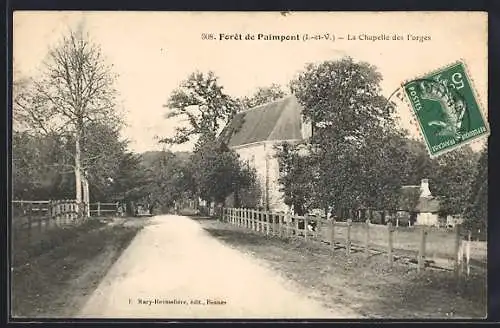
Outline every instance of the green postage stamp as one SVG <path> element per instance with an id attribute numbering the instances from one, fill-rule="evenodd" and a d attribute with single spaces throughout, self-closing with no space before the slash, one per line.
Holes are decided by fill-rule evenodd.
<path id="1" fill-rule="evenodd" d="M 451 65 L 414 80 L 407 82 L 403 86 L 417 120 L 431 156 L 436 156 L 469 143 L 479 138 L 483 138 L 489 136 L 489 128 L 480 108 L 464 64 L 460 61 Z"/>

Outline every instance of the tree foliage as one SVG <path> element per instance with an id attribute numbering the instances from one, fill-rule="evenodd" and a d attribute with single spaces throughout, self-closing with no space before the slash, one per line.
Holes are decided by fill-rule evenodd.
<path id="1" fill-rule="evenodd" d="M 51 131 L 59 134 L 68 133 L 73 136 L 75 130 L 82 130 L 85 123 L 98 121 L 112 123 L 121 123 L 121 119 L 117 112 L 116 105 L 116 98 L 117 94 L 114 86 L 117 76 L 112 69 L 112 65 L 108 65 L 102 53 L 100 46 L 92 41 L 89 35 L 79 28 L 62 37 L 58 45 L 50 49 L 39 77 L 35 77 L 19 81 L 19 90 L 14 98 L 14 107 L 15 117 L 26 124 L 32 130 L 47 133 Z"/>
<path id="2" fill-rule="evenodd" d="M 451 151 L 442 155 L 437 158 L 435 168 L 431 178 L 433 182 L 433 188 L 432 193 L 440 197 L 440 205 L 441 211 L 445 214 L 463 214 L 469 204 L 469 200 L 471 195 L 471 186 L 477 173 L 477 155 L 468 146 L 464 146 Z"/>
<path id="3" fill-rule="evenodd" d="M 195 151 L 192 158 L 193 165 L 195 169 L 193 175 L 198 195 L 203 199 L 210 202 L 222 203 L 230 195 L 244 188 L 250 187 L 255 179 L 255 172 L 240 162 L 239 157 L 235 152 L 226 148 L 222 148 L 215 142 L 205 143 L 205 146 Z"/>
<path id="4" fill-rule="evenodd" d="M 276 155 L 280 169 L 280 172 L 278 180 L 280 184 L 280 190 L 284 195 L 284 200 L 285 204 L 291 207 L 297 215 L 302 215 L 315 205 L 315 201 L 318 197 L 314 193 L 314 187 L 318 181 L 314 181 L 317 177 L 317 167 L 313 165 L 312 161 L 310 156 L 303 156 L 300 151 L 304 144 L 292 144 L 285 142 L 276 145 Z"/>
<path id="5" fill-rule="evenodd" d="M 55 152 L 58 150 L 54 146 L 56 139 L 53 137 L 38 138 L 25 131 L 22 132 L 14 131 L 12 135 L 12 166 L 13 194 L 14 198 L 23 199 L 40 199 L 53 189 L 53 182 L 58 174 L 57 169 L 53 164 L 55 163 Z"/>
<path id="6" fill-rule="evenodd" d="M 116 99 L 117 93 L 114 85 L 117 75 L 113 73 L 112 65 L 108 65 L 99 45 L 95 43 L 80 25 L 77 29 L 70 31 L 68 35 L 64 35 L 56 46 L 50 48 L 42 70 L 38 76 L 20 80 L 14 83 L 15 88 L 13 103 L 14 119 L 18 125 L 34 134 L 49 136 L 57 135 L 62 141 L 73 140 L 75 145 L 72 151 L 66 154 L 72 158 L 73 163 L 65 163 L 74 167 L 76 199 L 81 202 L 81 179 L 88 169 L 87 164 L 91 165 L 90 157 L 85 153 L 88 148 L 86 135 L 92 132 L 86 130 L 96 124 L 107 125 L 114 129 L 121 126 L 122 121 L 116 107 Z M 98 156 L 102 156 L 106 153 L 101 152 Z"/>
<path id="7" fill-rule="evenodd" d="M 248 109 L 268 103 L 274 101 L 278 100 L 284 97 L 286 93 L 280 85 L 274 83 L 267 87 L 259 87 L 251 97 L 246 96 L 240 99 L 241 109 L 242 110 Z"/>
<path id="8" fill-rule="evenodd" d="M 65 137 L 57 134 L 44 135 L 32 134 L 27 131 L 13 131 L 13 189 L 15 197 L 26 199 L 70 199 L 74 197 L 75 183 L 73 154 L 75 146 L 74 138 L 70 136 Z M 135 165 L 124 165 L 134 155 L 126 150 L 126 141 L 120 139 L 118 130 L 112 130 L 108 126 L 100 124 L 90 124 L 87 128 L 89 132 L 85 142 L 86 148 L 82 162 L 86 170 L 86 175 L 92 190 L 91 200 L 111 201 L 110 197 L 118 192 L 115 183 L 120 175 L 126 175 L 129 184 L 138 183 L 133 177 L 142 169 Z"/>
<path id="9" fill-rule="evenodd" d="M 481 152 L 478 161 L 476 174 L 472 182 L 467 207 L 464 214 L 465 220 L 465 225 L 470 228 L 476 228 L 485 231 L 488 225 L 488 154 L 486 146 Z"/>
<path id="10" fill-rule="evenodd" d="M 303 113 L 305 120 L 311 122 L 313 127 L 313 135 L 310 140 L 308 155 L 309 178 L 300 179 L 311 186 L 296 186 L 291 188 L 298 190 L 305 188 L 305 195 L 316 199 L 303 200 L 321 208 L 332 206 L 339 208 L 346 207 L 356 208 L 363 207 L 395 207 L 398 199 L 405 155 L 401 147 L 404 142 L 404 135 L 395 128 L 392 106 L 385 106 L 386 100 L 381 94 L 379 84 L 382 77 L 371 64 L 354 62 L 350 57 L 335 61 L 328 61 L 318 64 L 310 64 L 291 83 L 291 89 L 304 108 Z"/>
<path id="11" fill-rule="evenodd" d="M 214 72 L 210 71 L 208 73 L 196 72 L 192 73 L 186 80 L 181 83 L 180 87 L 172 92 L 165 106 L 168 110 L 166 118 L 178 118 L 188 124 L 176 127 L 174 136 L 163 138 L 160 142 L 171 144 L 182 144 L 190 141 L 193 137 L 208 136 L 213 139 L 219 130 L 238 110 L 238 102 L 225 93 Z"/>

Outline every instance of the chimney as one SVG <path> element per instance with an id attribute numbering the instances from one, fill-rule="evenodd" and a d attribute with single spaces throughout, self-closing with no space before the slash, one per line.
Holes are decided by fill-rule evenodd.
<path id="1" fill-rule="evenodd" d="M 421 194 L 420 196 L 423 197 L 432 197 L 432 195 L 429 188 L 429 180 L 427 179 L 422 179 L 420 188 Z"/>

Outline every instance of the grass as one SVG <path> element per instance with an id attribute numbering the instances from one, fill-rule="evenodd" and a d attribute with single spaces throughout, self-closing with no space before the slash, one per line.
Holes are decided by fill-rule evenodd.
<path id="1" fill-rule="evenodd" d="M 427 228 L 428 232 L 426 238 L 425 249 L 427 258 L 431 258 L 450 260 L 454 260 L 456 256 L 455 251 L 455 233 L 451 231 L 432 229 Z M 416 226 L 411 228 L 401 226 L 396 228 L 393 234 L 393 245 L 394 249 L 403 251 L 412 252 L 416 255 L 419 249 L 421 241 L 421 227 Z M 382 225 L 370 225 L 370 245 L 384 249 L 388 247 L 388 234 L 387 227 Z M 487 253 L 486 242 L 472 242 L 471 247 L 471 258 L 477 264 L 486 267 Z M 351 230 L 351 236 L 352 242 L 361 245 L 365 245 L 366 235 L 366 224 L 353 223 Z M 347 234 L 347 227 L 343 226 L 335 226 L 335 235 L 338 241 L 345 242 Z M 329 240 L 331 226 L 323 226 L 321 229 L 322 240 Z"/>
<path id="2" fill-rule="evenodd" d="M 101 279 L 140 229 L 140 226 L 108 225 L 104 220 L 93 219 L 77 226 L 51 229 L 39 234 L 33 234 L 31 241 L 26 238 L 26 232 L 13 233 L 11 289 L 11 313 L 13 317 L 71 317 L 82 306 L 87 297 L 97 286 Z"/>
<path id="3" fill-rule="evenodd" d="M 407 262 L 396 261 L 391 269 L 385 254 L 376 255 L 355 251 L 348 257 L 343 249 L 338 249 L 333 252 L 329 248 L 316 243 L 307 243 L 297 240 L 286 241 L 275 237 L 269 237 L 211 219 L 196 218 L 205 230 L 216 238 L 236 249 L 253 255 L 281 275 L 295 282 L 311 297 L 321 301 L 324 305 L 333 309 L 338 303 L 351 308 L 367 318 L 484 318 L 486 314 L 486 277 L 484 271 L 473 271 L 471 277 L 458 285 L 451 272 L 428 269 L 419 274 L 415 266 Z"/>

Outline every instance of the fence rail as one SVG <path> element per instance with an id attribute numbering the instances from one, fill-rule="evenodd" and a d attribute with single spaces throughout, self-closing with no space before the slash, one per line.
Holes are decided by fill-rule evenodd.
<path id="1" fill-rule="evenodd" d="M 15 229 L 27 229 L 31 230 L 33 227 L 37 227 L 41 230 L 44 230 L 53 226 L 58 226 L 72 224 L 81 216 L 77 202 L 73 200 L 33 201 L 15 200 L 12 203 L 12 211 L 13 215 L 12 226 Z"/>
<path id="2" fill-rule="evenodd" d="M 365 222 L 354 222 L 350 219 L 343 222 L 312 215 L 300 216 L 241 208 L 223 208 L 220 217 L 222 221 L 239 227 L 252 230 L 267 235 L 277 236 L 283 238 L 297 238 L 311 242 L 320 242 L 328 245 L 333 250 L 344 249 L 348 256 L 354 251 L 369 254 L 378 253 L 387 255 L 388 266 L 392 266 L 395 259 L 401 257 L 408 257 L 414 259 L 417 265 L 417 270 L 421 271 L 434 262 L 444 262 L 434 265 L 448 267 L 451 262 L 453 270 L 461 277 L 465 272 L 468 276 L 472 265 L 486 267 L 486 246 L 473 247 L 471 240 L 471 233 L 463 230 L 459 224 L 452 230 L 435 229 L 424 226 L 407 227 L 393 225 L 391 221 L 386 225 L 372 224 L 368 218 Z"/>
<path id="3" fill-rule="evenodd" d="M 38 227 L 42 230 L 54 226 L 59 226 L 73 224 L 80 218 L 84 216 L 83 212 L 86 208 L 89 212 L 89 216 L 96 216 L 117 215 L 119 211 L 119 203 L 102 203 L 100 202 L 87 204 L 81 203 L 79 206 L 76 200 L 56 200 L 42 201 L 12 200 L 12 207 L 13 218 L 12 225 L 14 229 L 30 229 L 34 227 Z"/>
<path id="4" fill-rule="evenodd" d="M 120 211 L 119 208 L 120 204 L 119 202 L 109 203 L 99 202 L 95 202 L 97 203 L 91 203 L 89 204 L 89 208 L 90 216 L 100 216 L 111 215 L 109 214 L 115 215 Z"/>

